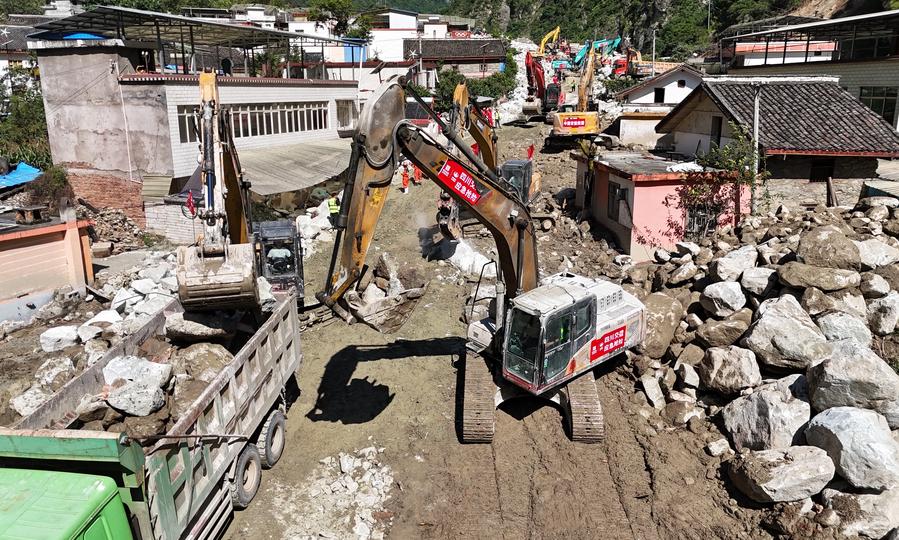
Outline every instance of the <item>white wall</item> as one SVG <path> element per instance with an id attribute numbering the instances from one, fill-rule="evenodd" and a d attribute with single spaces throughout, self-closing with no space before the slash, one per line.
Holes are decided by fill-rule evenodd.
<path id="1" fill-rule="evenodd" d="M 744 66 L 748 67 L 764 65 L 775 65 L 797 63 L 806 63 L 806 57 L 805 50 L 801 51 L 787 51 L 785 59 L 782 51 L 769 51 L 768 57 L 766 62 L 764 51 L 747 53 L 743 55 L 744 59 Z M 830 61 L 832 57 L 832 51 L 820 51 L 820 55 L 816 56 L 814 51 L 809 51 L 807 62 L 815 62 Z"/>
<path id="2" fill-rule="evenodd" d="M 447 30 L 448 27 L 446 23 L 425 23 L 423 26 L 423 38 L 437 38 L 441 39 L 446 38 Z"/>
<path id="3" fill-rule="evenodd" d="M 372 39 L 369 45 L 369 59 L 376 58 L 382 61 L 400 61 L 405 59 L 403 55 L 403 43 L 404 39 L 418 38 L 418 33 L 414 26 L 412 30 L 372 29 Z"/>
<path id="4" fill-rule="evenodd" d="M 649 149 L 656 148 L 659 140 L 667 134 L 657 133 L 655 129 L 661 118 L 628 118 L 623 116 L 620 120 L 619 140 L 624 144 L 633 144 L 640 145 Z"/>
<path id="5" fill-rule="evenodd" d="M 675 104 L 679 103 L 701 84 L 701 77 L 697 74 L 687 71 L 678 71 L 678 72 L 659 76 L 650 82 L 647 86 L 636 91 L 626 97 L 626 102 L 630 103 L 649 104 L 654 103 L 654 93 L 656 88 L 665 88 L 665 104 Z M 678 82 L 682 80 L 686 83 L 684 87 L 679 87 Z"/>
<path id="6" fill-rule="evenodd" d="M 275 87 L 253 86 L 227 86 L 223 85 L 218 88 L 222 105 L 250 103 L 311 102 L 329 101 L 328 121 L 329 125 L 327 130 L 275 134 L 263 136 L 236 138 L 235 143 L 238 150 L 294 144 L 305 141 L 338 138 L 335 100 L 342 99 L 355 100 L 357 92 L 356 87 L 299 87 L 293 86 Z M 178 177 L 191 175 L 197 164 L 198 147 L 196 142 L 180 143 L 177 110 L 178 105 L 196 105 L 198 101 L 198 91 L 195 85 L 165 85 L 170 136 L 172 147 L 174 176 Z"/>
<path id="7" fill-rule="evenodd" d="M 417 30 L 417 16 L 398 13 L 390 11 L 389 14 L 389 27 L 392 29 L 410 29 Z"/>

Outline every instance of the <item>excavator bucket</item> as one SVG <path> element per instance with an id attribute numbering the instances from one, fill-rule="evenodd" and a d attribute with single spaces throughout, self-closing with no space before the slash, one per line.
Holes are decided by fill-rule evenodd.
<path id="1" fill-rule="evenodd" d="M 259 308 L 258 291 L 255 274 L 254 253 L 252 244 L 227 245 L 227 256 L 216 256 L 202 255 L 201 248 L 194 246 L 182 246 L 177 251 L 177 270 L 178 292 L 181 303 L 187 311 L 206 311 L 224 309 L 239 309 L 254 310 Z"/>

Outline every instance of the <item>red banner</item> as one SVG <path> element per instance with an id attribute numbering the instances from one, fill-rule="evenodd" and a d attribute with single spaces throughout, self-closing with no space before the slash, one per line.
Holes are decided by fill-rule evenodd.
<path id="1" fill-rule="evenodd" d="M 626 339 L 626 326 L 622 326 L 605 334 L 599 338 L 595 339 L 591 342 L 590 357 L 591 362 L 612 352 L 624 347 Z"/>
<path id="2" fill-rule="evenodd" d="M 477 189 L 477 185 L 474 179 L 466 169 L 458 163 L 452 160 L 447 160 L 438 173 L 438 177 L 444 185 L 473 205 L 477 203 L 481 196 Z"/>
<path id="3" fill-rule="evenodd" d="M 564 118 L 562 122 L 562 127 L 584 127 L 586 124 L 586 119 L 583 117 L 575 117 L 571 118 Z"/>

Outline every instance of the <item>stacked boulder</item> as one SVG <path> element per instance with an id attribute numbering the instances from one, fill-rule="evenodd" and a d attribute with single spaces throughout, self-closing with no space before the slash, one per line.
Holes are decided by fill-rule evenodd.
<path id="1" fill-rule="evenodd" d="M 729 459 L 727 477 L 747 497 L 759 503 L 803 502 L 815 527 L 832 527 L 841 534 L 880 538 L 899 527 L 899 334 L 899 199 L 873 197 L 860 200 L 855 208 L 823 208 L 793 214 L 782 208 L 766 216 L 746 218 L 738 227 L 723 227 L 699 243 L 681 242 L 674 252 L 657 250 L 654 261 L 626 268 L 623 287 L 643 300 L 647 310 L 648 337 L 632 360 L 642 393 L 664 422 L 675 427 L 713 417 L 729 438 L 709 444 L 708 452 Z"/>

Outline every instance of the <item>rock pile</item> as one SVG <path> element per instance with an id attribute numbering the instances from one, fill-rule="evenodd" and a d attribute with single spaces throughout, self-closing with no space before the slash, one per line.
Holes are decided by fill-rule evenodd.
<path id="1" fill-rule="evenodd" d="M 144 248 L 143 231 L 126 215 L 120 210 L 108 208 L 95 210 L 81 205 L 78 209 L 78 219 L 91 219 L 94 223 L 94 229 L 101 241 L 112 243 L 113 254 Z"/>
<path id="2" fill-rule="evenodd" d="M 362 276 L 353 290 L 348 291 L 341 301 L 341 309 L 345 309 L 346 319 L 360 321 L 381 332 L 390 333 L 399 330 L 423 295 L 428 283 L 411 267 L 399 267 L 394 258 L 388 253 L 382 253 L 376 265 Z"/>
<path id="3" fill-rule="evenodd" d="M 725 470 L 732 483 L 749 498 L 760 503 L 800 503 L 809 527 L 822 534 L 826 527 L 840 534 L 880 538 L 899 526 L 899 348 L 899 209 L 894 198 L 861 199 L 855 208 L 822 208 L 793 214 L 783 208 L 766 216 L 746 218 L 738 227 L 723 227 L 701 243 L 681 242 L 674 252 L 657 250 L 654 261 L 624 268 L 623 287 L 643 300 L 647 310 L 648 337 L 632 360 L 648 410 L 657 410 L 659 421 L 675 428 L 708 419 L 723 427 L 729 440 L 709 441 L 708 453 L 731 460 Z"/>
<path id="4" fill-rule="evenodd" d="M 391 468 L 379 459 L 385 449 L 373 446 L 351 453 L 344 453 L 321 460 L 320 465 L 302 484 L 302 491 L 298 492 L 296 487 L 277 488 L 275 516 L 283 523 L 287 536 L 304 540 L 355 538 L 359 540 L 376 540 L 384 538 L 392 521 L 392 513 L 384 509 L 384 503 L 389 499 L 394 480 Z"/>

